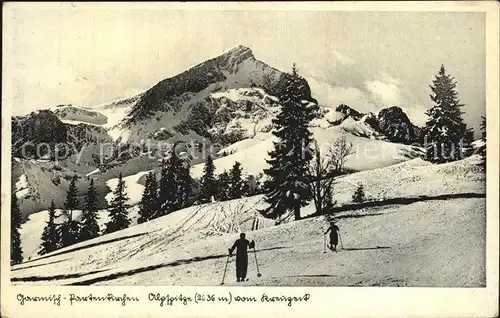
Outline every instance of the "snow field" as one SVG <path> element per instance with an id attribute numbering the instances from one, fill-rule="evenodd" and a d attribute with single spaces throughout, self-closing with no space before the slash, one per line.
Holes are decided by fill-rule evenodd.
<path id="1" fill-rule="evenodd" d="M 218 285 L 221 281 L 228 249 L 238 236 L 236 232 L 245 231 L 248 239 L 256 241 L 258 261 L 262 277 L 257 279 L 254 255 L 249 255 L 249 281 L 242 285 L 291 286 L 303 285 L 314 286 L 413 286 L 440 287 L 485 286 L 485 219 L 484 174 L 476 169 L 477 158 L 472 157 L 461 161 L 440 165 L 430 165 L 416 159 L 394 166 L 356 173 L 345 177 L 362 179 L 367 193 L 374 200 L 391 197 L 429 195 L 411 204 L 392 204 L 340 212 L 337 217 L 344 249 L 338 248 L 339 253 L 323 252 L 323 234 L 327 226 L 324 217 L 313 217 L 273 227 L 273 221 L 262 219 L 262 227 L 255 231 L 251 231 L 257 209 L 265 207 L 262 196 L 258 196 L 191 207 L 125 230 L 71 246 L 33 261 L 15 266 L 12 273 L 15 284 L 68 284 L 72 283 L 126 285 Z M 345 180 L 334 186 L 334 199 L 351 196 L 353 189 L 339 185 Z M 230 261 L 226 278 L 227 285 L 234 285 L 234 256 Z M 312 204 L 303 209 L 303 215 L 312 214 L 314 210 Z M 475 197 L 465 198 L 459 194 L 474 192 Z M 58 279 L 50 279 L 56 275 L 74 275 Z M 380 183 L 384 174 L 392 176 Z M 387 190 L 377 192 L 377 186 Z"/>

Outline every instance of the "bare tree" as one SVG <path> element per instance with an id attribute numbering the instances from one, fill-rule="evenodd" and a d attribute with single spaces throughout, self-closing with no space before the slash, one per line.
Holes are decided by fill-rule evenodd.
<path id="1" fill-rule="evenodd" d="M 328 150 L 328 154 L 327 155 L 335 172 L 340 173 L 343 169 L 347 160 L 347 157 L 355 152 L 352 143 L 344 136 L 335 140 Z"/>
<path id="2" fill-rule="evenodd" d="M 333 202 L 332 195 L 332 191 L 333 183 L 336 177 L 341 174 L 349 155 L 354 153 L 353 144 L 344 137 L 341 137 L 333 142 L 333 143 L 328 149 L 327 155 L 324 157 L 321 156 L 321 152 L 317 142 L 315 142 L 315 156 L 310 165 L 309 170 L 310 186 L 315 206 L 317 213 L 322 214 L 334 206 L 337 202 Z"/>
<path id="3" fill-rule="evenodd" d="M 315 143 L 315 156 L 309 167 L 310 183 L 311 190 L 315 206 L 317 213 L 321 214 L 334 205 L 331 194 L 334 177 L 333 162 L 330 157 L 322 158 L 321 156 L 321 152 L 316 140 Z"/>

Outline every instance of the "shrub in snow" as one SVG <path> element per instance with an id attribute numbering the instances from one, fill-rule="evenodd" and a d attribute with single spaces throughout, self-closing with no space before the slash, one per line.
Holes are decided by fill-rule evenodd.
<path id="1" fill-rule="evenodd" d="M 359 184 L 352 198 L 353 202 L 360 203 L 364 202 L 366 198 L 365 197 L 364 188 L 362 184 Z"/>

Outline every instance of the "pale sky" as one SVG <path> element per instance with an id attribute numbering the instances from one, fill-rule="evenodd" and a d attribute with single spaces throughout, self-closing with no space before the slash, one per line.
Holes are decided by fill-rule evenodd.
<path id="1" fill-rule="evenodd" d="M 420 125 L 424 125 L 423 111 L 431 106 L 429 85 L 442 64 L 458 83 L 457 90 L 464 107 L 466 121 L 478 131 L 480 116 L 485 114 L 485 18 L 484 13 L 348 12 L 218 11 L 189 11 L 102 9 L 82 9 L 78 7 L 62 10 L 14 9 L 10 37 L 5 42 L 8 50 L 3 62 L 11 66 L 4 74 L 4 81 L 12 85 L 12 109 L 14 115 L 24 114 L 36 109 L 53 107 L 59 104 L 70 104 L 88 106 L 135 94 L 151 87 L 161 80 L 174 75 L 193 65 L 218 55 L 234 45 L 242 44 L 251 48 L 256 58 L 281 70 L 290 71 L 292 63 L 296 62 L 300 73 L 308 79 L 315 98 L 323 105 L 334 107 L 343 102 L 362 112 L 371 111 L 375 112 L 387 106 L 401 105 L 414 122 Z"/>

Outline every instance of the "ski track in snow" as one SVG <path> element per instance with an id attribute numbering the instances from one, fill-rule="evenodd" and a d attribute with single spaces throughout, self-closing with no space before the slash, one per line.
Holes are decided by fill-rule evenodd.
<path id="1" fill-rule="evenodd" d="M 256 241 L 256 250 L 262 277 L 257 278 L 254 255 L 249 255 L 249 281 L 237 284 L 234 280 L 234 256 L 230 260 L 226 277 L 226 285 L 287 286 L 408 286 L 442 287 L 485 286 L 485 194 L 484 174 L 478 170 L 476 156 L 461 161 L 440 165 L 431 165 L 416 159 L 398 165 L 348 175 L 343 179 L 363 180 L 367 192 L 375 199 L 397 198 L 401 196 L 419 198 L 412 203 L 383 205 L 340 212 L 337 216 L 344 248 L 338 247 L 338 253 L 324 252 L 323 233 L 327 226 L 324 217 L 313 217 L 277 226 L 260 217 L 256 219 L 256 210 L 265 207 L 262 196 L 205 204 L 180 210 L 158 219 L 89 241 L 80 243 L 13 267 L 13 284 L 56 285 L 77 283 L 103 285 L 220 285 L 228 249 L 238 236 L 236 232 L 245 231 L 248 239 Z M 333 189 L 343 198 L 352 193 L 345 180 L 340 180 Z M 302 209 L 304 215 L 314 213 L 312 204 Z M 251 231 L 251 225 L 259 223 L 259 230 Z M 350 203 L 346 198 L 341 204 Z M 135 175 L 127 180 L 136 180 Z"/>

